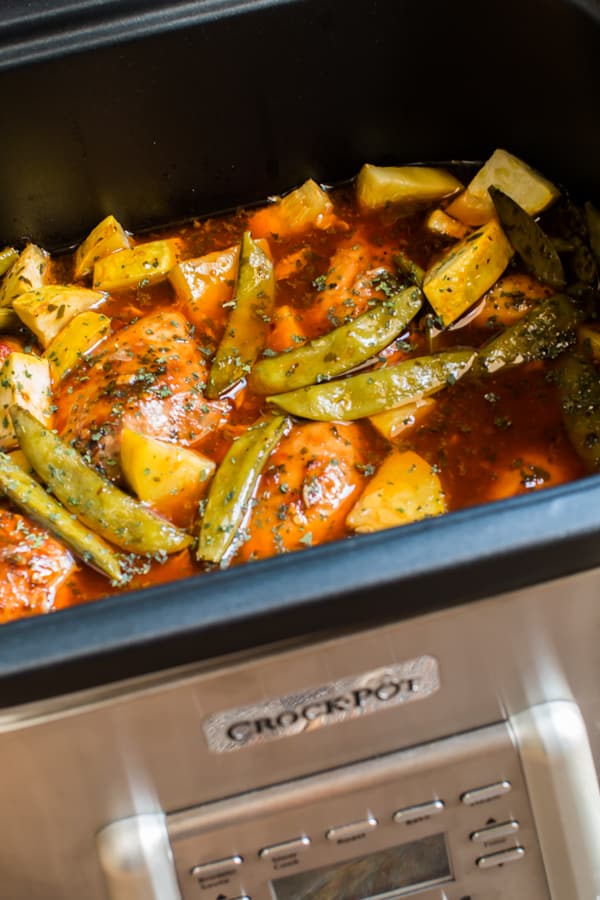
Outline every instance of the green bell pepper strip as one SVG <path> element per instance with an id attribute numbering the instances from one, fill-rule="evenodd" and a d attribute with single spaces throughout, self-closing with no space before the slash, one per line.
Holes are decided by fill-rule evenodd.
<path id="1" fill-rule="evenodd" d="M 171 553 L 181 550 L 192 543 L 192 537 L 122 491 L 87 465 L 79 454 L 22 407 L 14 404 L 9 411 L 20 446 L 30 464 L 48 488 L 80 521 L 118 547 L 132 553 Z"/>
<path id="2" fill-rule="evenodd" d="M 600 383 L 595 365 L 575 354 L 565 354 L 558 363 L 557 376 L 562 415 L 566 431 L 573 447 L 590 472 L 597 471 L 600 467 Z"/>
<path id="3" fill-rule="evenodd" d="M 490 374 L 506 366 L 512 366 L 538 359 L 555 358 L 571 346 L 575 340 L 575 330 L 581 314 L 568 295 L 557 294 L 547 299 L 531 310 L 521 319 L 492 339 L 479 350 L 478 357 L 473 369 L 473 374 Z"/>
<path id="4" fill-rule="evenodd" d="M 7 454 L 0 453 L 0 490 L 19 508 L 63 542 L 72 552 L 87 564 L 106 575 L 115 583 L 122 582 L 124 575 L 118 555 L 100 538 L 79 522 L 34 479 L 13 462 Z"/>
<path id="5" fill-rule="evenodd" d="M 272 262 L 261 248 L 253 241 L 250 232 L 245 232 L 242 241 L 238 274 L 231 312 L 225 332 L 218 348 L 210 371 L 206 395 L 214 399 L 241 379 L 249 374 L 254 363 L 259 356 L 264 346 L 273 307 L 275 288 L 275 280 Z"/>
<path id="6" fill-rule="evenodd" d="M 529 272 L 540 281 L 556 289 L 563 288 L 566 283 L 562 262 L 552 241 L 530 215 L 509 196 L 499 189 L 493 186 L 488 189 L 503 228 L 509 241 Z"/>
<path id="7" fill-rule="evenodd" d="M 267 397 L 268 402 L 295 416 L 318 421 L 353 420 L 364 418 L 405 404 L 438 391 L 448 385 L 454 384 L 468 370 L 476 356 L 475 350 L 448 350 L 438 354 L 410 359 L 389 367 L 370 371 L 333 382 L 307 387 L 294 391 Z"/>
<path id="8" fill-rule="evenodd" d="M 197 559 L 215 563 L 220 563 L 233 552 L 239 540 L 241 527 L 266 460 L 291 424 L 287 417 L 277 416 L 260 421 L 235 440 L 213 477 L 200 526 Z"/>
<path id="9" fill-rule="evenodd" d="M 417 288 L 411 287 L 387 299 L 348 323 L 292 351 L 261 360 L 254 367 L 249 382 L 250 387 L 257 393 L 264 394 L 284 392 L 328 380 L 350 370 L 375 355 L 403 332 L 409 322 L 420 309 L 423 301 L 422 292 Z"/>

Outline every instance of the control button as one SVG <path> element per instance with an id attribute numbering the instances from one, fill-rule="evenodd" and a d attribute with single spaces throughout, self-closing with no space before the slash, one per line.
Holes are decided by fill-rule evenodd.
<path id="1" fill-rule="evenodd" d="M 511 782 L 504 780 L 493 784 L 465 792 L 461 797 L 462 803 L 469 806 L 495 799 L 509 793 L 512 789 Z"/>
<path id="2" fill-rule="evenodd" d="M 393 814 L 393 818 L 396 823 L 401 823 L 413 820 L 418 820 L 425 819 L 443 812 L 445 807 L 444 801 L 436 800 L 430 802 L 409 807 L 399 810 Z"/>
<path id="3" fill-rule="evenodd" d="M 330 828 L 325 835 L 328 840 L 335 841 L 347 841 L 357 839 L 376 827 L 378 823 L 377 819 L 372 816 L 368 816 L 365 820 L 360 821 Z"/>
<path id="4" fill-rule="evenodd" d="M 502 823 L 494 824 L 474 832 L 471 835 L 471 841 L 478 843 L 483 843 L 494 839 L 512 836 L 519 830 L 519 824 L 516 820 L 512 820 Z"/>
<path id="5" fill-rule="evenodd" d="M 241 865 L 243 861 L 242 857 L 238 855 L 194 866 L 191 873 L 196 879 L 205 879 L 209 877 L 220 873 L 237 866 Z"/>
<path id="6" fill-rule="evenodd" d="M 260 850 L 258 854 L 260 858 L 269 858 L 280 854 L 289 853 L 294 853 L 304 849 L 310 845 L 311 841 L 308 836 L 303 836 L 266 847 Z"/>
<path id="7" fill-rule="evenodd" d="M 512 848 L 486 856 L 482 856 L 476 860 L 476 865 L 483 870 L 522 859 L 525 854 L 525 850 L 522 846 L 517 846 Z"/>

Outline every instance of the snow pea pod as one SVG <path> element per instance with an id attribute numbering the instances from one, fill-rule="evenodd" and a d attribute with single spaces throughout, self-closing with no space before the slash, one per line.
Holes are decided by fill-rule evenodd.
<path id="1" fill-rule="evenodd" d="M 234 548 L 239 540 L 241 528 L 263 467 L 270 454 L 290 425 L 290 420 L 282 416 L 276 416 L 260 421 L 250 428 L 233 443 L 213 477 L 200 527 L 197 559 L 217 563 L 221 562 Z"/>
<path id="2" fill-rule="evenodd" d="M 573 354 L 566 354 L 558 364 L 557 378 L 564 425 L 573 447 L 590 472 L 600 469 L 600 384 L 597 371 L 593 363 Z"/>
<path id="3" fill-rule="evenodd" d="M 473 372 L 480 375 L 494 372 L 503 367 L 516 365 L 536 359 L 555 358 L 571 346 L 575 339 L 575 330 L 581 315 L 572 301 L 567 295 L 557 294 L 542 302 L 519 320 L 495 337 L 481 348 Z"/>
<path id="4" fill-rule="evenodd" d="M 352 321 L 333 330 L 327 334 L 289 352 L 261 360 L 254 367 L 249 384 L 255 392 L 263 394 L 283 392 L 326 381 L 351 369 L 375 355 L 397 337 L 422 306 L 422 293 L 418 288 L 412 287 L 392 296 Z"/>
<path id="5" fill-rule="evenodd" d="M 563 267 L 556 248 L 550 239 L 530 215 L 509 196 L 499 189 L 492 186 L 489 190 L 498 216 L 511 245 L 522 260 L 528 271 L 542 282 L 554 288 L 563 288 L 566 282 Z"/>
<path id="6" fill-rule="evenodd" d="M 63 542 L 72 552 L 86 563 L 104 574 L 117 583 L 123 579 L 123 573 L 118 555 L 100 538 L 75 519 L 64 507 L 48 494 L 42 486 L 16 464 L 12 462 L 7 454 L 0 453 L 0 491 L 4 492 L 14 504 Z"/>
<path id="7" fill-rule="evenodd" d="M 263 348 L 274 300 L 275 282 L 272 262 L 261 248 L 253 241 L 250 232 L 245 232 L 242 239 L 238 275 L 228 324 L 212 364 L 206 393 L 207 397 L 214 399 L 242 378 L 249 374 L 252 366 Z"/>
<path id="8" fill-rule="evenodd" d="M 132 553 L 172 553 L 188 546 L 192 541 L 192 537 L 155 513 L 143 504 L 123 492 L 85 463 L 78 453 L 42 424 L 23 407 L 14 404 L 10 409 L 10 414 L 20 446 L 32 467 L 49 489 L 80 521 L 118 547 Z"/>
<path id="9" fill-rule="evenodd" d="M 389 367 L 363 373 L 338 381 L 306 387 L 298 390 L 268 397 L 267 400 L 287 412 L 299 417 L 320 421 L 345 420 L 356 420 L 403 405 L 429 395 L 458 380 L 470 367 L 476 355 L 475 351 L 469 349 L 447 351 L 438 354 L 410 359 Z"/>

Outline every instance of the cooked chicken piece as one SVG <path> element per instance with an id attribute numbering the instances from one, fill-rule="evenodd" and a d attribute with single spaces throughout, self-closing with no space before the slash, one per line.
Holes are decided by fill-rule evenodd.
<path id="1" fill-rule="evenodd" d="M 25 616 L 49 611 L 52 607 L 56 590 L 74 568 L 75 564 L 70 552 L 43 529 L 33 524 L 27 518 L 0 507 L 0 623 Z"/>
<path id="2" fill-rule="evenodd" d="M 255 505 L 247 527 L 251 536 L 238 553 L 238 560 L 261 558 L 338 538 L 346 533 L 345 520 L 365 484 L 365 472 L 368 450 L 362 426 L 357 424 L 325 423 L 308 423 L 295 426 L 271 456 L 260 483 Z"/>
<path id="3" fill-rule="evenodd" d="M 122 427 L 127 427 L 144 435 L 193 447 L 200 445 L 208 436 L 226 422 L 230 408 L 228 400 L 206 401 L 203 393 L 208 374 L 207 362 L 193 336 L 193 329 L 181 314 L 173 310 L 163 309 L 139 319 L 106 340 L 98 353 L 81 364 L 66 383 L 57 401 L 59 406 L 55 423 L 60 434 L 84 452 L 88 451 L 93 462 L 103 467 L 109 477 L 119 478 L 118 454 Z"/>

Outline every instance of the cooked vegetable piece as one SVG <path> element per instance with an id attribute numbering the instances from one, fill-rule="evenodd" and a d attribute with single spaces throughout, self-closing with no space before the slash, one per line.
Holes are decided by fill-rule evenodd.
<path id="1" fill-rule="evenodd" d="M 498 223 L 494 219 L 482 228 L 451 248 L 440 260 L 427 270 L 423 283 L 424 293 L 435 311 L 445 326 L 450 325 L 486 293 L 505 270 L 513 254 L 512 248 Z"/>
<path id="2" fill-rule="evenodd" d="M 183 303 L 186 316 L 196 327 L 213 335 L 221 330 L 224 324 L 227 311 L 222 305 L 232 299 L 239 259 L 240 245 L 235 245 L 224 250 L 220 250 L 198 258 L 185 260 L 177 264 L 169 273 L 168 277 L 178 297 Z"/>
<path id="3" fill-rule="evenodd" d="M 335 329 L 322 337 L 314 339 L 303 346 L 278 356 L 264 359 L 255 364 L 250 380 L 251 389 L 262 394 L 281 392 L 328 380 L 353 368 L 376 354 L 398 336 L 422 306 L 422 293 L 414 286 L 394 295 L 350 322 Z"/>
<path id="4" fill-rule="evenodd" d="M 298 390 L 267 397 L 267 400 L 290 414 L 318 421 L 353 420 L 362 418 L 409 403 L 440 390 L 447 385 L 455 383 L 470 367 L 476 355 L 474 350 L 452 350 L 431 356 L 424 356 L 402 362 L 392 366 L 352 376 L 338 381 L 302 388 Z"/>
<path id="5" fill-rule="evenodd" d="M 374 210 L 393 205 L 405 204 L 410 209 L 416 204 L 434 202 L 450 196 L 458 191 L 463 187 L 459 180 L 444 169 L 421 166 L 383 167 L 365 163 L 358 176 L 356 186 L 358 204 L 362 210 Z"/>
<path id="6" fill-rule="evenodd" d="M 492 339 L 480 349 L 473 371 L 478 374 L 493 373 L 506 366 L 511 366 L 537 359 L 555 358 L 571 346 L 575 339 L 575 331 L 580 315 L 576 307 L 568 296 L 559 294 L 549 298 L 527 313 L 524 317 Z"/>
<path id="7" fill-rule="evenodd" d="M 590 244 L 598 265 L 600 266 L 600 211 L 593 206 L 589 201 L 585 205 L 585 210 Z"/>
<path id="8" fill-rule="evenodd" d="M 403 251 L 399 250 L 393 255 L 393 261 L 401 275 L 409 281 L 410 283 L 422 288 L 425 276 L 424 270 L 407 256 Z"/>
<path id="9" fill-rule="evenodd" d="M 30 243 L 24 249 L 19 256 L 18 260 L 9 268 L 0 287 L 0 307 L 13 305 L 16 298 L 25 293 L 42 287 L 49 260 L 48 254 L 35 244 Z"/>
<path id="10" fill-rule="evenodd" d="M 497 149 L 474 177 L 464 193 L 460 194 L 447 208 L 445 212 L 468 225 L 484 225 L 494 214 L 494 207 L 488 192 L 489 187 L 494 185 L 502 190 L 532 216 L 536 216 L 549 206 L 560 194 L 559 190 L 549 181 L 517 157 L 501 149 Z"/>
<path id="11" fill-rule="evenodd" d="M 54 339 L 69 323 L 76 315 L 97 305 L 105 300 L 105 294 L 92 290 L 73 286 L 47 285 L 38 289 L 22 294 L 14 300 L 13 305 L 22 322 L 34 333 L 44 348 L 47 348 Z"/>
<path id="12" fill-rule="evenodd" d="M 93 271 L 94 265 L 97 261 L 117 251 L 130 248 L 130 242 L 125 230 L 112 214 L 102 220 L 90 233 L 76 251 L 74 262 L 74 278 L 79 279 L 85 277 Z"/>
<path id="13" fill-rule="evenodd" d="M 565 286 L 565 276 L 560 258 L 552 242 L 531 216 L 527 213 L 510 197 L 492 185 L 489 191 L 502 226 L 512 246 L 523 262 L 527 270 L 542 282 L 557 289 Z"/>
<path id="14" fill-rule="evenodd" d="M 600 467 L 600 381 L 596 367 L 590 362 L 575 354 L 564 354 L 558 365 L 558 381 L 564 425 L 573 447 L 590 472 L 597 471 Z"/>
<path id="15" fill-rule="evenodd" d="M 0 449 L 9 449 L 19 446 L 12 423 L 9 411 L 13 404 L 18 403 L 47 425 L 51 420 L 51 382 L 49 365 L 47 361 L 36 356 L 16 351 L 8 355 L 0 371 Z"/>
<path id="16" fill-rule="evenodd" d="M 132 248 L 118 251 L 95 261 L 93 273 L 93 286 L 99 290 L 108 291 L 120 290 L 153 284 L 164 279 L 177 262 L 174 242 L 169 240 L 158 240 L 138 245 Z"/>
<path id="17" fill-rule="evenodd" d="M 120 490 L 86 464 L 79 454 L 43 425 L 23 407 L 12 406 L 11 416 L 20 446 L 35 470 L 51 492 L 81 521 L 100 535 L 124 550 L 135 553 L 171 553 L 182 549 L 191 543 L 192 538 Z"/>
<path id="18" fill-rule="evenodd" d="M 249 373 L 265 344 L 267 328 L 272 312 L 275 287 L 272 262 L 252 238 L 250 232 L 245 232 L 242 241 L 238 274 L 232 308 L 228 323 L 211 368 L 207 390 L 207 397 L 215 398 Z"/>
<path id="19" fill-rule="evenodd" d="M 223 562 L 236 543 L 262 470 L 269 456 L 291 424 L 286 417 L 276 416 L 261 421 L 250 428 L 233 443 L 216 472 L 211 485 L 200 529 L 197 559 L 215 563 Z"/>
<path id="20" fill-rule="evenodd" d="M 459 240 L 464 238 L 468 234 L 469 228 L 440 209 L 436 209 L 431 212 L 426 221 L 426 226 L 432 233 Z"/>
<path id="21" fill-rule="evenodd" d="M 309 179 L 302 185 L 273 204 L 258 211 L 249 220 L 248 227 L 255 237 L 267 237 L 272 234 L 282 238 L 302 233 L 310 228 L 327 228 L 336 221 L 333 212 L 333 205 L 328 195 L 313 179 Z"/>
<path id="22" fill-rule="evenodd" d="M 440 515 L 446 511 L 445 499 L 439 478 L 430 465 L 421 457 L 412 451 L 400 451 L 394 449 L 386 458 L 366 487 L 347 519 L 347 525 L 358 533 L 367 533 L 402 525 L 428 517 Z"/>
<path id="23" fill-rule="evenodd" d="M 391 442 L 407 430 L 427 417 L 432 411 L 436 404 L 436 400 L 431 397 L 419 399 L 398 408 L 379 413 L 369 417 L 369 421 L 384 438 Z"/>
<path id="24" fill-rule="evenodd" d="M 577 332 L 577 341 L 585 354 L 595 362 L 600 362 L 600 326 L 592 324 L 578 326 Z"/>
<path id="25" fill-rule="evenodd" d="M 0 276 L 4 275 L 11 267 L 15 263 L 19 256 L 18 250 L 8 246 L 0 250 Z"/>
<path id="26" fill-rule="evenodd" d="M 0 333 L 4 332 L 13 331 L 21 325 L 21 321 L 16 312 L 11 308 L 5 307 L 0 309 Z"/>
<path id="27" fill-rule="evenodd" d="M 197 504 L 216 467 L 213 461 L 200 453 L 138 433 L 128 428 L 124 428 L 121 437 L 121 468 L 128 484 L 140 500 L 151 503 L 165 512 L 190 503 Z"/>
<path id="28" fill-rule="evenodd" d="M 53 534 L 86 563 L 109 577 L 116 583 L 124 578 L 121 563 L 115 551 L 96 535 L 78 521 L 33 478 L 11 461 L 7 454 L 0 453 L 0 488 L 16 506 Z"/>
<path id="29" fill-rule="evenodd" d="M 56 336 L 45 351 L 44 356 L 49 362 L 53 380 L 58 381 L 65 377 L 91 349 L 97 345 L 100 340 L 108 334 L 111 320 L 107 316 L 91 311 L 87 311 L 75 316 Z"/>

